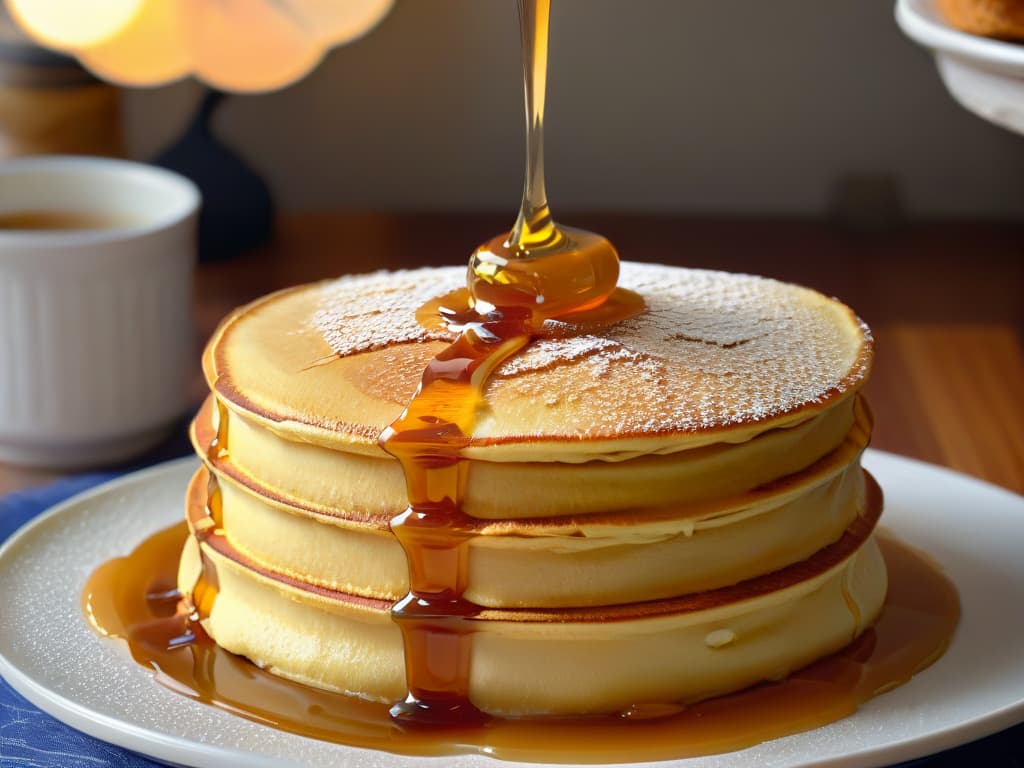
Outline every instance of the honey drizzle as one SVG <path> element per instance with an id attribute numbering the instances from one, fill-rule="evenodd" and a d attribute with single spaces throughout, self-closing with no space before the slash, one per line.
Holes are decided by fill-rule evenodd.
<path id="1" fill-rule="evenodd" d="M 201 565 L 194 584 L 189 592 L 186 614 L 189 618 L 189 627 L 182 637 L 193 636 L 196 631 L 202 632 L 201 622 L 210 617 L 219 592 L 219 581 L 216 566 L 203 549 L 198 547 Z M 217 476 L 214 472 L 208 472 L 206 499 L 201 515 L 188 520 L 191 531 L 197 545 L 214 535 L 223 533 L 222 495 Z M 225 404 L 215 397 L 216 411 L 216 428 L 215 433 L 206 450 L 206 458 L 211 465 L 228 455 L 229 412 Z"/>
<path id="2" fill-rule="evenodd" d="M 520 211 L 508 241 L 523 249 L 549 248 L 563 237 L 552 218 L 546 194 L 544 159 L 544 135 L 543 126 L 546 95 L 546 76 L 548 57 L 550 10 L 550 0 L 520 0 L 519 4 L 526 125 L 526 169 L 523 194 Z"/>
<path id="3" fill-rule="evenodd" d="M 596 234 L 558 228 L 551 217 L 544 185 L 543 134 L 550 0 L 519 0 L 523 53 L 525 103 L 527 119 L 527 166 L 521 210 L 511 233 L 481 246 L 472 256 L 468 273 L 469 311 L 450 310 L 440 316 L 449 327 L 460 331 L 457 339 L 428 364 L 418 389 L 402 415 L 379 435 L 379 445 L 402 464 L 410 506 L 391 521 L 391 528 L 407 556 L 410 590 L 392 609 L 392 616 L 403 633 L 408 696 L 390 709 L 393 717 L 406 724 L 462 726 L 483 722 L 487 717 L 470 702 L 469 689 L 473 618 L 481 608 L 466 600 L 469 541 L 475 534 L 461 506 L 466 467 L 461 456 L 472 435 L 478 410 L 484 405 L 483 388 L 493 370 L 537 335 L 546 319 L 598 308 L 615 292 L 619 256 L 609 242 Z M 606 320 L 622 319 L 635 312 L 635 302 L 620 301 Z"/>
<path id="4" fill-rule="evenodd" d="M 851 640 L 855 639 L 861 632 L 863 627 L 863 617 L 859 606 L 852 594 L 850 586 L 850 582 L 852 577 L 853 569 L 846 570 L 842 577 L 840 587 L 842 596 L 847 609 L 850 614 L 853 621 L 853 630 Z"/>
<path id="5" fill-rule="evenodd" d="M 516 222 L 510 234 L 498 236 L 478 247 L 471 257 L 468 273 L 468 287 L 475 307 L 482 313 L 518 307 L 530 310 L 537 328 L 543 319 L 563 316 L 600 306 L 615 290 L 619 269 L 618 252 L 608 240 L 597 234 L 556 225 L 551 215 L 544 184 L 543 132 L 550 14 L 550 0 L 518 0 L 522 43 L 526 125 L 526 168 L 523 197 Z"/>
<path id="6" fill-rule="evenodd" d="M 401 462 L 407 482 L 409 508 L 391 521 L 391 528 L 408 556 L 410 593 L 393 607 L 392 616 L 402 630 L 405 649 L 408 696 L 391 709 L 393 718 L 425 724 L 480 723 L 485 717 L 469 700 L 469 670 L 472 630 L 469 620 L 480 608 L 462 598 L 467 585 L 469 540 L 474 535 L 460 506 L 465 467 L 461 458 L 482 400 L 481 385 L 493 368 L 528 342 L 530 314 L 519 311 L 466 322 L 457 340 L 429 363 L 416 394 L 402 415 L 380 435 L 380 445 Z"/>
<path id="7" fill-rule="evenodd" d="M 145 540 L 130 555 L 106 562 L 90 576 L 82 595 L 84 613 L 100 634 L 125 639 L 132 656 L 169 690 L 253 721 L 296 734 L 347 745 L 413 755 L 485 754 L 502 759 L 539 762 L 612 763 L 666 760 L 727 752 L 817 727 L 850 715 L 861 703 L 903 683 L 942 655 L 959 619 L 959 602 L 954 585 L 926 557 L 883 532 L 878 538 L 889 574 L 889 593 L 880 619 L 850 646 L 775 683 L 765 683 L 737 693 L 687 706 L 638 703 L 620 715 L 580 718 L 490 720 L 483 727 L 409 728 L 389 717 L 387 706 L 305 686 L 275 676 L 217 646 L 189 616 L 189 611 L 174 589 L 181 547 L 190 533 L 184 521 Z"/>

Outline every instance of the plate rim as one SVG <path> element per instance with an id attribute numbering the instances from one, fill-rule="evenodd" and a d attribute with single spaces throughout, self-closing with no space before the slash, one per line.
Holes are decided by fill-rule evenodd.
<path id="1" fill-rule="evenodd" d="M 27 535 L 38 526 L 44 525 L 52 518 L 64 513 L 67 508 L 90 502 L 95 497 L 117 489 L 124 485 L 131 485 L 144 482 L 154 475 L 172 474 L 181 467 L 193 464 L 198 467 L 199 459 L 190 455 L 165 461 L 106 480 L 71 496 L 46 508 L 31 518 L 12 532 L 5 541 L 0 542 L 0 561 L 7 555 L 8 551 L 14 548 L 22 537 Z"/>
<path id="2" fill-rule="evenodd" d="M 171 765 L 205 766 L 242 764 L 255 768 L 303 765 L 295 762 L 284 762 L 280 757 L 250 752 L 166 734 L 80 704 L 34 679 L 8 660 L 4 648 L 0 646 L 0 674 L 12 688 L 44 712 L 90 736 Z M 866 768 L 914 759 L 950 749 L 993 734 L 1024 721 L 1024 697 L 1023 693 L 1018 700 L 936 732 L 919 734 L 890 745 L 866 746 L 855 751 L 798 763 L 803 768 Z M 186 456 L 114 478 L 62 501 L 36 516 L 17 529 L 0 547 L 0 562 L 38 528 L 65 514 L 87 507 L 99 497 L 118 492 L 126 486 L 144 485 L 200 464 L 194 456 Z M 870 448 L 865 455 L 865 464 L 871 464 L 873 460 L 891 462 L 902 470 L 937 472 L 976 491 L 1001 494 L 1010 503 L 1020 503 L 1024 496 L 949 468 Z M 680 759 L 657 764 L 684 766 L 688 760 Z M 496 761 L 496 768 L 519 765 L 513 761 Z M 403 756 L 381 751 L 382 756 L 401 760 Z M 357 750 L 362 748 L 331 744 L 342 749 Z M 800 738 L 801 733 L 785 738 Z M 950 648 L 957 642 L 954 634 Z"/>

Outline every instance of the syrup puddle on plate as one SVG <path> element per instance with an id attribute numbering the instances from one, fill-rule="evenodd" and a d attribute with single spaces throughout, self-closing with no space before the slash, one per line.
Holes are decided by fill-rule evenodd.
<path id="1" fill-rule="evenodd" d="M 156 681 L 179 694 L 263 724 L 300 735 L 341 744 L 412 755 L 485 754 L 502 759 L 537 762 L 596 763 L 637 762 L 701 756 L 742 749 L 772 739 L 817 728 L 852 714 L 860 704 L 905 682 L 942 655 L 958 622 L 960 609 L 956 588 L 927 557 L 884 532 L 878 536 L 889 574 L 889 592 L 880 620 L 843 651 L 818 661 L 779 682 L 764 683 L 734 694 L 683 707 L 637 707 L 620 715 L 582 718 L 488 719 L 480 725 L 431 728 L 405 725 L 389 716 L 389 707 L 304 686 L 275 676 L 218 647 L 192 622 L 176 590 L 178 561 L 188 530 L 184 522 L 146 538 L 130 555 L 103 563 L 88 580 L 82 596 L 84 612 L 100 634 L 124 639 L 136 661 L 154 671 Z"/>

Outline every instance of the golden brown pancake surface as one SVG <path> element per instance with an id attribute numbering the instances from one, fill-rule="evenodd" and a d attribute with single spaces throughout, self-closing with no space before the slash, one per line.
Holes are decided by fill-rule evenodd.
<path id="1" fill-rule="evenodd" d="M 850 309 L 809 289 L 753 276 L 624 263 L 619 285 L 642 295 L 647 305 L 641 315 L 608 327 L 581 328 L 549 320 L 542 336 L 498 369 L 485 388 L 486 408 L 479 414 L 468 456 L 494 461 L 574 461 L 681 450 L 717 442 L 741 442 L 764 430 L 805 421 L 860 385 L 870 370 L 871 335 Z M 228 404 L 298 441 L 376 454 L 376 435 L 399 415 L 414 391 L 427 361 L 455 336 L 446 329 L 419 324 L 415 312 L 426 302 L 461 286 L 465 272 L 458 267 L 346 277 L 274 294 L 237 311 L 223 323 L 207 349 L 203 365 L 213 391 Z"/>

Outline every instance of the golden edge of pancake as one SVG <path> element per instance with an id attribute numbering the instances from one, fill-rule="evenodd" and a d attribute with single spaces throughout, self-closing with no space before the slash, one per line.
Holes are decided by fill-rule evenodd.
<path id="1" fill-rule="evenodd" d="M 546 510 L 547 493 L 531 500 L 511 489 L 529 490 L 534 497 L 556 478 L 557 482 L 587 483 L 586 466 L 573 463 L 510 463 L 476 462 L 467 489 L 467 514 L 477 520 L 473 530 L 482 534 L 564 535 L 568 529 L 653 521 L 660 519 L 703 519 L 735 512 L 738 508 L 779 495 L 802 492 L 797 485 L 810 481 L 808 474 L 838 469 L 868 444 L 872 425 L 870 410 L 855 392 L 846 405 L 840 403 L 830 412 L 805 425 L 768 431 L 741 446 L 709 446 L 661 457 L 641 457 L 637 460 L 671 463 L 655 470 L 660 482 L 671 478 L 671 490 L 659 490 L 648 483 L 629 488 L 628 503 L 612 505 L 611 497 L 585 487 L 579 491 L 574 514 L 560 514 L 556 508 Z M 275 448 L 317 453 L 318 461 L 330 461 L 317 470 L 339 480 L 375 477 L 374 509 L 360 498 L 347 503 L 334 499 L 314 498 L 311 489 L 302 490 L 298 474 L 288 476 L 294 488 L 280 488 L 253 475 L 254 470 L 231 456 L 231 450 L 210 452 L 208 448 L 218 436 L 217 423 L 226 419 L 226 442 L 241 454 L 244 447 L 232 439 L 231 423 L 239 430 L 246 420 L 226 407 L 220 412 L 211 396 L 203 405 L 191 426 L 190 434 L 195 450 L 216 474 L 227 478 L 273 506 L 343 526 L 372 527 L 386 531 L 391 518 L 406 508 L 405 489 L 395 461 L 389 458 L 376 459 L 299 443 L 290 443 L 258 429 L 250 429 L 253 439 L 270 440 Z M 510 489 L 503 508 L 477 508 L 476 498 L 498 480 Z M 770 464 L 745 453 L 753 450 L 765 453 L 758 440 L 780 441 L 786 440 L 788 447 L 770 452 L 778 458 Z M 695 470 L 684 462 L 710 458 L 719 465 L 702 464 L 701 477 L 687 479 L 689 497 L 678 485 Z M 621 484 L 637 475 L 638 466 L 627 461 L 620 464 L 630 475 L 615 481 Z M 518 475 L 531 472 L 530 467 L 541 467 L 543 477 L 531 477 L 530 483 Z M 290 455 L 271 463 L 264 471 L 278 472 Z M 477 488 L 476 471 L 488 471 L 484 489 Z M 712 491 L 725 483 L 739 489 L 725 495 Z M 394 477 L 366 474 L 392 468 Z M 374 464 L 370 466 L 348 466 L 351 461 Z M 603 476 L 613 469 L 599 463 Z M 505 507 L 514 508 L 515 514 L 501 514 Z M 753 466 L 759 469 L 742 484 Z M 800 447 L 788 445 L 796 438 Z M 314 461 L 313 455 L 299 463 Z"/>
<path id="2" fill-rule="evenodd" d="M 484 609 L 472 617 L 472 621 L 567 623 L 605 623 L 709 611 L 810 583 L 827 573 L 840 568 L 869 538 L 881 515 L 883 504 L 882 491 L 872 476 L 865 470 L 866 507 L 837 541 L 827 545 L 808 558 L 768 574 L 718 589 L 660 600 L 611 606 L 546 609 Z M 302 600 L 363 611 L 389 614 L 394 601 L 364 597 L 319 586 L 264 568 L 239 552 L 228 540 L 223 531 L 215 530 L 201 535 L 200 546 L 248 572 L 255 578 L 270 583 Z M 207 506 L 205 472 L 201 470 L 193 478 L 187 494 L 186 512 L 190 530 L 194 538 L 206 519 Z"/>
<path id="3" fill-rule="evenodd" d="M 621 712 L 632 705 L 661 702 L 689 703 L 780 677 L 848 644 L 874 622 L 882 608 L 886 590 L 885 566 L 871 534 L 883 501 L 876 485 L 868 479 L 868 508 L 839 540 L 798 565 L 701 595 L 608 608 L 548 610 L 484 610 L 470 620 L 473 635 L 469 698 L 484 711 L 502 716 Z M 207 537 L 202 544 L 190 536 L 183 554 L 178 583 L 185 594 L 198 575 L 200 554 L 217 576 L 218 595 L 202 625 L 217 643 L 277 675 L 306 684 L 385 703 L 401 698 L 405 684 L 401 635 L 390 615 L 391 603 L 298 585 L 255 571 L 202 522 Z"/>
<path id="4" fill-rule="evenodd" d="M 601 527 L 615 528 L 654 525 L 676 521 L 681 532 L 698 523 L 743 513 L 751 508 L 764 505 L 766 509 L 780 505 L 831 479 L 846 468 L 866 447 L 870 439 L 872 418 L 866 403 L 858 397 L 855 407 L 854 426 L 837 447 L 803 469 L 731 497 L 709 499 L 704 501 L 649 509 L 639 508 L 625 513 L 594 513 L 583 515 L 501 519 L 481 518 L 469 521 L 469 530 L 479 536 L 585 536 Z M 401 512 L 401 508 L 379 515 L 369 515 L 347 509 L 331 508 L 288 497 L 242 471 L 231 461 L 230 454 L 211 457 L 206 449 L 217 435 L 212 423 L 212 399 L 207 399 L 190 426 L 191 443 L 207 469 L 221 479 L 225 479 L 261 501 L 288 513 L 344 528 L 389 532 L 390 518 Z"/>
<path id="5" fill-rule="evenodd" d="M 868 327 L 850 307 L 811 291 L 837 307 L 859 334 L 858 352 L 852 364 L 836 383 L 807 400 L 778 413 L 746 419 L 738 423 L 719 424 L 680 429 L 626 430 L 613 435 L 510 434 L 486 437 L 472 436 L 463 452 L 466 457 L 490 461 L 535 461 L 539 450 L 547 452 L 544 460 L 578 462 L 599 458 L 641 455 L 684 450 L 711 444 L 744 442 L 768 430 L 793 426 L 822 413 L 858 389 L 868 378 L 873 360 L 873 338 Z M 221 341 L 234 325 L 259 308 L 294 293 L 309 289 L 312 285 L 304 284 L 271 293 L 235 310 L 221 322 L 209 340 L 202 357 L 203 372 L 211 390 L 221 401 L 271 431 L 284 435 L 288 439 L 338 450 L 385 455 L 376 443 L 382 427 L 315 417 L 311 414 L 283 414 L 259 405 L 235 386 L 224 364 Z M 434 346 L 439 351 L 447 345 L 443 341 L 419 341 L 408 344 Z"/>
<path id="6" fill-rule="evenodd" d="M 837 470 L 806 477 L 798 493 L 774 497 L 701 519 L 656 516 L 630 525 L 630 514 L 607 525 L 587 525 L 586 521 L 555 531 L 514 530 L 517 520 L 505 526 L 489 526 L 469 541 L 467 599 L 479 605 L 496 608 L 606 605 L 663 598 L 724 586 L 800 561 L 840 536 L 864 506 L 864 484 L 856 445 L 845 450 L 849 463 Z M 231 545 L 247 558 L 269 570 L 324 587 L 380 599 L 397 600 L 408 592 L 407 567 L 401 548 L 389 532 L 369 526 L 325 525 L 324 520 L 278 508 L 219 475 L 219 520 Z"/>

